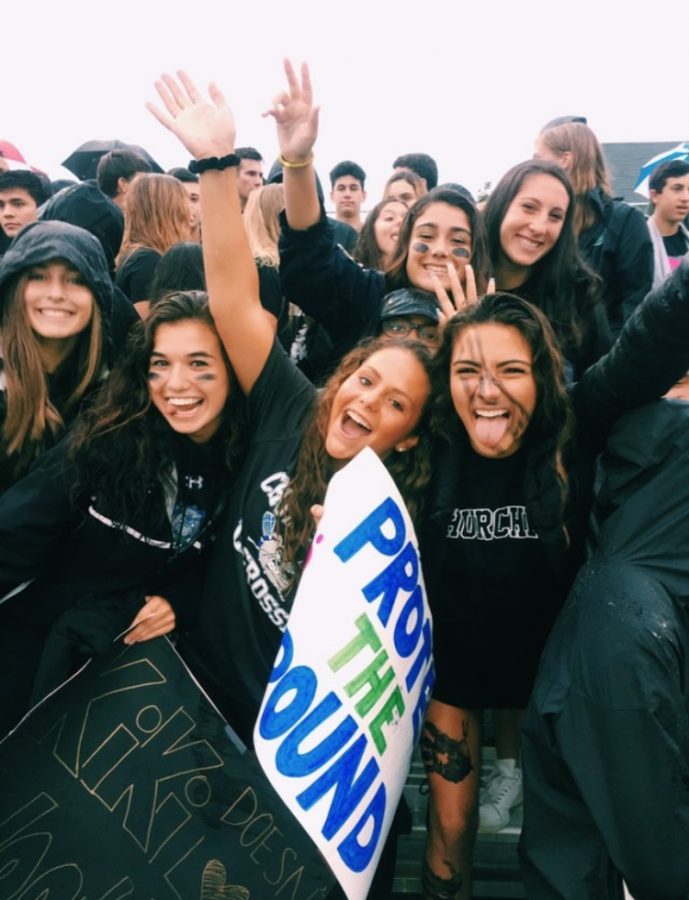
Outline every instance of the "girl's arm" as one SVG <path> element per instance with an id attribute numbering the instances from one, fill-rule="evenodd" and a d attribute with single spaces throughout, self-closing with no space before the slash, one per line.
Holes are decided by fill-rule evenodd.
<path id="1" fill-rule="evenodd" d="M 283 182 L 285 198 L 285 214 L 290 227 L 296 230 L 305 230 L 320 221 L 321 213 L 313 164 L 313 147 L 317 138 L 319 108 L 313 106 L 312 90 L 308 66 L 302 63 L 300 81 L 290 61 L 284 59 L 284 68 L 289 88 L 274 99 L 272 108 L 265 113 L 275 119 L 283 172 Z"/>
<path id="2" fill-rule="evenodd" d="M 236 168 L 232 166 L 222 170 L 212 169 L 199 175 L 203 224 L 203 257 L 211 311 L 232 366 L 243 392 L 250 393 L 268 358 L 274 342 L 273 331 L 260 303 L 257 271 L 242 224 Z M 185 72 L 179 72 L 177 79 L 165 74 L 155 86 L 167 112 L 148 102 L 147 107 L 160 122 L 176 135 L 196 160 L 221 159 L 235 152 L 235 126 L 232 113 L 219 89 L 212 83 L 209 88 L 210 102 L 203 98 Z"/>

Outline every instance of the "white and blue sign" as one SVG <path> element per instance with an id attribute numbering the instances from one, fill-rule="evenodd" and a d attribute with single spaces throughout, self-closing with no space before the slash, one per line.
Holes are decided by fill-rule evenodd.
<path id="1" fill-rule="evenodd" d="M 330 481 L 323 514 L 256 725 L 255 746 L 260 763 L 278 793 L 315 842 L 339 880 L 349 900 L 365 899 L 402 791 L 433 685 L 432 628 L 414 530 L 405 505 L 390 475 L 372 450 L 364 450 Z"/>

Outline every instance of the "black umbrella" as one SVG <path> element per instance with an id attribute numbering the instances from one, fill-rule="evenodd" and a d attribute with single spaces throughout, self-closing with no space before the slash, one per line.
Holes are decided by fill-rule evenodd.
<path id="1" fill-rule="evenodd" d="M 62 162 L 63 166 L 72 172 L 83 181 L 96 177 L 96 171 L 99 160 L 104 155 L 114 149 L 126 149 L 144 158 L 150 165 L 153 172 L 162 173 L 164 171 L 145 149 L 137 145 L 125 143 L 119 140 L 91 140 L 83 144 L 70 154 L 68 158 Z"/>

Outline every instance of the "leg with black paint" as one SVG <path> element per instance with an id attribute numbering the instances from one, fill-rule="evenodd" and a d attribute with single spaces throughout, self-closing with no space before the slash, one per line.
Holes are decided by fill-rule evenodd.
<path id="1" fill-rule="evenodd" d="M 430 787 L 427 837 L 423 873 L 423 895 L 426 900 L 469 900 L 471 893 L 471 872 L 473 851 L 478 821 L 478 782 L 480 767 L 481 713 L 451 706 L 434 700 L 430 704 L 420 743 L 421 751 Z"/>

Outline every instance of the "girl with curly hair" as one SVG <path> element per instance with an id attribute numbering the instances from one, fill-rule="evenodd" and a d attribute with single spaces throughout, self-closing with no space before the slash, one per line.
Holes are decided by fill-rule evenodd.
<path id="1" fill-rule="evenodd" d="M 0 498 L 0 595 L 13 594 L 0 605 L 0 734 L 16 722 L 27 707 L 31 695 L 37 700 L 67 677 L 84 657 L 108 648 L 114 638 L 129 627 L 126 643 L 161 635 L 183 625 L 204 547 L 240 464 L 244 445 L 244 403 L 210 315 L 205 293 L 189 292 L 165 296 L 153 309 L 148 319 L 135 325 L 126 349 L 102 388 L 76 422 L 66 440 L 44 454 L 37 466 Z"/>
<path id="2" fill-rule="evenodd" d="M 439 435 L 421 542 L 423 566 L 434 618 L 434 650 L 437 678 L 420 745 L 430 784 L 429 822 L 423 881 L 427 900 L 470 897 L 471 859 L 477 825 L 482 711 L 489 708 L 519 718 L 528 701 L 545 641 L 584 557 L 596 459 L 614 422 L 625 412 L 660 396 L 682 375 L 689 353 L 688 324 L 689 268 L 665 290 L 651 294 L 622 333 L 617 344 L 574 385 L 567 387 L 561 346 L 544 312 L 520 297 L 504 293 L 491 294 L 449 320 L 435 362 L 440 387 L 433 407 L 434 432 Z M 521 796 L 517 729 L 496 741 L 498 764 L 481 809 L 481 827 L 495 832 L 508 823 L 510 808 Z"/>
<path id="3" fill-rule="evenodd" d="M 311 508 L 322 503 L 329 478 L 366 446 L 374 450 L 385 463 L 413 512 L 417 510 L 430 476 L 426 408 L 430 390 L 429 351 L 420 341 L 375 341 L 351 351 L 319 394 L 284 353 L 261 309 L 255 263 L 242 226 L 233 157 L 235 130 L 232 114 L 217 88 L 211 88 L 211 102 L 205 102 L 185 75 L 180 82 L 166 75 L 156 86 L 168 113 L 148 105 L 160 121 L 178 136 L 201 165 L 200 180 L 204 227 L 204 256 L 211 309 L 237 379 L 249 402 L 249 446 L 242 472 L 235 483 L 207 570 L 197 623 L 179 646 L 187 661 L 240 736 L 250 744 L 255 720 L 289 614 L 294 592 L 315 527 Z M 301 159 L 305 135 L 299 126 L 293 129 L 286 122 L 301 107 L 298 89 L 271 112 L 290 136 L 281 142 L 283 161 Z"/>

